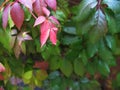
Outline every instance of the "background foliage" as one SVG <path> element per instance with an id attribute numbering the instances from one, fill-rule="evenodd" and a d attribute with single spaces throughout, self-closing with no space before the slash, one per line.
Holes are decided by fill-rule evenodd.
<path id="1" fill-rule="evenodd" d="M 80 2 L 76 0 L 57 0 L 57 11 L 51 11 L 52 15 L 54 15 L 59 21 L 61 25 L 60 25 L 57 37 L 58 37 L 57 43 L 58 44 L 54 46 L 49 40 L 41 49 L 39 39 L 39 27 L 33 27 L 35 19 L 31 15 L 29 11 L 23 5 L 22 7 L 25 13 L 25 19 L 21 31 L 17 30 L 17 29 L 13 24 L 13 22 L 9 16 L 8 22 L 9 24 L 5 31 L 2 27 L 2 24 L 0 24 L 0 62 L 2 62 L 6 69 L 6 72 L 0 73 L 4 76 L 4 80 L 0 75 L 1 80 L 0 82 L 2 87 L 6 90 L 47 90 L 106 90 L 116 90 L 120 88 L 120 79 L 119 66 L 120 44 L 120 0 L 83 0 Z M 24 41 L 20 47 L 17 40 L 15 38 L 21 37 L 24 31 L 28 33 L 33 39 L 29 41 Z M 0 23 L 2 23 L 2 16 L 3 10 L 1 10 L 0 15 Z M 0 4 L 1 6 L 4 0 L 0 0 Z M 13 35 L 17 32 L 17 36 Z M 9 1 L 15 1 L 11 0 Z"/>

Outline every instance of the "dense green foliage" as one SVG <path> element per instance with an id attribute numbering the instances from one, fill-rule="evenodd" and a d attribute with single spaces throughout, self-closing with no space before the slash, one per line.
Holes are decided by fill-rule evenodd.
<path id="1" fill-rule="evenodd" d="M 41 88 L 41 87 L 45 90 L 101 90 L 102 85 L 99 81 L 99 79 L 105 79 L 109 77 L 111 72 L 110 68 L 113 66 L 116 66 L 116 59 L 120 54 L 120 0 L 83 0 L 77 5 L 71 6 L 68 2 L 68 0 L 57 0 L 58 6 L 56 12 L 52 11 L 52 13 L 59 21 L 61 25 L 59 28 L 57 44 L 55 46 L 48 40 L 46 44 L 41 48 L 39 38 L 39 27 L 33 27 L 34 21 L 35 21 L 27 9 L 23 6 L 25 13 L 25 21 L 20 32 L 13 24 L 13 23 L 10 17 L 8 21 L 9 24 L 5 31 L 2 27 L 2 24 L 0 24 L 0 63 L 1 61 L 7 70 L 3 73 L 4 79 L 1 83 L 1 86 L 5 86 L 5 90 L 18 90 L 18 88 L 24 88 L 21 90 L 33 90 L 36 86 Z M 15 39 L 22 36 L 22 31 L 28 31 L 31 36 L 33 40 L 27 41 L 23 41 L 21 46 L 19 46 L 19 39 Z M 120 72 L 112 82 L 111 87 L 116 90 L 120 88 Z M 40 68 L 34 68 L 36 61 L 41 62 L 45 61 L 49 64 L 48 68 L 44 70 Z M 22 86 L 18 84 L 12 84 L 11 77 L 15 77 L 15 79 L 19 78 L 25 83 Z M 0 15 L 0 23 L 2 23 L 2 9 Z M 17 36 L 11 35 L 15 33 L 14 30 L 17 30 Z M 42 65 L 46 67 L 46 64 Z M 1 3 L 3 1 L 0 1 L 0 5 Z"/>

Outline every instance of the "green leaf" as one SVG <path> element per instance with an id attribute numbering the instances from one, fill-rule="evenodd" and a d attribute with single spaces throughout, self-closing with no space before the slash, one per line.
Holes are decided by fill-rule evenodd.
<path id="1" fill-rule="evenodd" d="M 48 61 L 50 61 L 49 65 L 50 63 L 50 69 L 53 70 L 57 70 L 60 66 L 60 61 L 59 57 L 56 57 L 52 58 Z"/>
<path id="2" fill-rule="evenodd" d="M 103 3 L 108 5 L 108 9 L 109 8 L 116 14 L 120 13 L 120 1 L 118 0 L 103 0 Z"/>
<path id="3" fill-rule="evenodd" d="M 62 44 L 67 45 L 73 44 L 74 43 L 78 41 L 80 39 L 78 37 L 72 36 L 64 36 L 62 39 Z"/>
<path id="4" fill-rule="evenodd" d="M 30 70 L 30 71 L 25 72 L 22 77 L 23 78 L 23 82 L 26 84 L 29 84 L 30 83 L 33 76 L 33 71 Z"/>
<path id="5" fill-rule="evenodd" d="M 64 32 L 65 32 L 72 35 L 76 35 L 76 28 L 74 27 L 69 27 L 71 26 L 67 27 L 64 27 Z"/>
<path id="6" fill-rule="evenodd" d="M 3 45 L 5 49 L 6 48 L 9 52 L 11 52 L 11 48 L 12 48 L 10 44 L 12 39 L 11 33 L 10 30 L 6 29 L 8 30 L 4 31 L 0 29 L 0 39 L 1 37 L 0 41 Z"/>
<path id="7" fill-rule="evenodd" d="M 98 64 L 98 66 L 97 67 L 100 73 L 105 76 L 108 76 L 110 72 L 110 68 L 109 68 L 108 64 L 104 63 L 103 61 L 99 61 Z"/>
<path id="8" fill-rule="evenodd" d="M 114 60 L 114 58 L 111 51 L 110 50 L 106 48 L 104 41 L 101 41 L 99 44 L 99 49 L 98 53 L 99 51 L 99 56 L 101 59 L 105 61 Z"/>
<path id="9" fill-rule="evenodd" d="M 111 13 L 113 13 L 111 10 L 107 9 L 105 9 L 105 13 L 108 26 L 108 29 L 111 34 L 114 34 L 120 32 L 119 29 L 118 27 L 117 29 L 118 24 L 117 26 L 117 21 L 115 16 Z"/>
<path id="10" fill-rule="evenodd" d="M 85 68 L 82 62 L 81 61 L 76 59 L 75 61 L 74 59 L 74 71 L 77 75 L 82 76 L 83 76 L 85 72 Z"/>
<path id="11" fill-rule="evenodd" d="M 104 36 L 108 30 L 107 29 L 107 24 L 105 16 L 101 9 L 98 9 L 95 14 L 93 19 L 94 19 L 95 24 L 93 28 L 92 26 L 92 28 L 89 32 L 89 40 L 91 43 L 95 43 L 96 41 L 100 40 L 100 38 Z"/>
<path id="12" fill-rule="evenodd" d="M 90 58 L 94 56 L 98 51 L 98 44 L 96 43 L 97 44 L 93 44 L 87 43 L 87 56 Z"/>
<path id="13" fill-rule="evenodd" d="M 88 18 L 91 13 L 92 13 L 94 9 L 97 4 L 97 0 L 82 0 L 82 1 L 79 6 L 78 8 L 79 10 L 76 17 L 75 18 L 76 21 L 82 21 Z"/>
<path id="14" fill-rule="evenodd" d="M 31 79 L 33 75 L 33 71 L 30 70 L 30 71 L 25 72 L 23 75 L 23 80 L 30 80 Z"/>
<path id="15" fill-rule="evenodd" d="M 72 75 L 73 69 L 71 62 L 67 60 L 61 60 L 60 69 L 65 76 L 70 77 L 71 73 Z"/>
<path id="16" fill-rule="evenodd" d="M 86 65 L 88 63 L 88 59 L 86 53 L 86 51 L 84 49 L 81 54 L 81 59 L 84 65 Z"/>
<path id="17" fill-rule="evenodd" d="M 116 49 L 116 41 L 114 37 L 109 35 L 110 36 L 106 36 L 105 40 L 106 39 L 107 46 L 113 51 L 117 50 Z"/>

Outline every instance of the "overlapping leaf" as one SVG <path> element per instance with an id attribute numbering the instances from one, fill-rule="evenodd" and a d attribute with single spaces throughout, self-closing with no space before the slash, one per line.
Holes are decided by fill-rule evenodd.
<path id="1" fill-rule="evenodd" d="M 120 0 L 103 0 L 103 3 L 108 5 L 108 9 L 109 8 L 116 14 L 120 13 Z"/>
<path id="2" fill-rule="evenodd" d="M 14 23 L 18 29 L 20 29 L 23 23 L 24 19 L 24 12 L 19 3 L 17 2 L 16 2 L 12 5 L 11 12 L 10 10 L 11 17 Z"/>
<path id="3" fill-rule="evenodd" d="M 2 23 L 3 21 L 2 25 L 4 29 L 7 27 L 8 19 L 10 7 L 10 4 L 8 4 L 4 9 L 2 17 Z"/>

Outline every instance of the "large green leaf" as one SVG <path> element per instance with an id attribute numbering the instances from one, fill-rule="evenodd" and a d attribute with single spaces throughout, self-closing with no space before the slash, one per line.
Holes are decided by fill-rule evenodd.
<path id="1" fill-rule="evenodd" d="M 60 69 L 65 76 L 70 77 L 70 75 L 71 75 L 73 71 L 73 67 L 70 61 L 66 60 L 62 60 L 61 62 Z"/>

